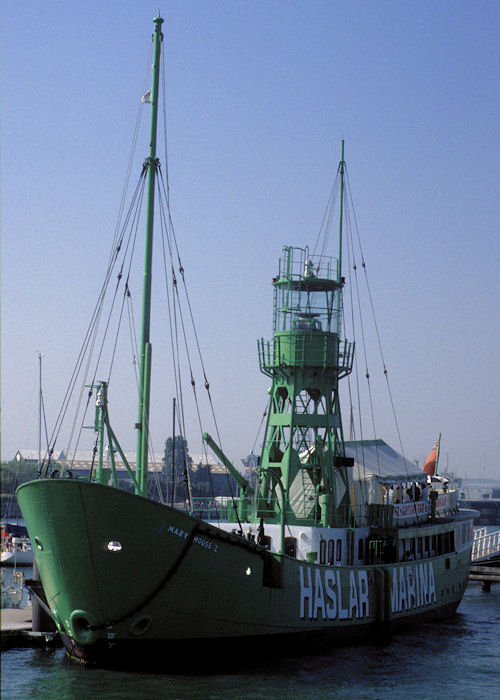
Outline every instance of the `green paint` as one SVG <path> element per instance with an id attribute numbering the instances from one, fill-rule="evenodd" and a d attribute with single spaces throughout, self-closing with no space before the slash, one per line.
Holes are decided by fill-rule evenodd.
<path id="1" fill-rule="evenodd" d="M 143 289 L 142 322 L 141 330 L 138 419 L 137 454 L 137 482 L 136 493 L 145 496 L 147 492 L 148 447 L 149 431 L 149 414 L 151 355 L 150 330 L 151 302 L 152 255 L 153 245 L 154 207 L 155 179 L 157 165 L 156 160 L 156 149 L 158 106 L 160 60 L 162 37 L 161 26 L 164 20 L 160 17 L 156 17 L 155 24 L 153 58 L 153 75 L 151 95 L 151 114 L 149 156 L 147 160 L 148 173 L 147 178 L 147 200 L 145 250 Z"/>
<path id="2" fill-rule="evenodd" d="M 269 407 L 260 467 L 261 487 L 254 517 L 272 523 L 334 526 L 350 524 L 349 491 L 337 498 L 335 486 L 335 471 L 339 474 L 343 482 L 348 485 L 349 460 L 345 459 L 338 388 L 339 379 L 349 374 L 352 368 L 353 348 L 349 342 L 341 340 L 342 295 L 343 279 L 339 276 L 340 264 L 335 259 L 323 256 L 310 256 L 307 248 L 285 247 L 277 276 L 274 280 L 274 333 L 272 341 L 259 341 L 260 370 L 272 379 Z"/>
<path id="3" fill-rule="evenodd" d="M 352 371 L 354 347 L 342 336 L 342 217 L 344 190 L 344 145 L 341 156 L 338 259 L 310 256 L 307 248 L 285 247 L 274 282 L 273 339 L 258 343 L 260 369 L 272 380 L 257 488 L 252 488 L 209 435 L 203 436 L 238 482 L 241 492 L 236 509 L 228 509 L 227 522 L 207 522 L 144 497 L 147 493 L 148 431 L 151 361 L 150 318 L 158 82 L 162 18 L 155 21 L 150 150 L 148 160 L 148 189 L 141 339 L 137 466 L 134 474 L 110 426 L 106 383 L 99 384 L 94 427 L 98 434 L 98 462 L 95 480 L 42 479 L 20 485 L 17 495 L 32 543 L 47 602 L 69 653 L 106 664 L 112 654 L 165 643 L 173 650 L 181 642 L 218 642 L 250 639 L 255 650 L 268 635 L 328 634 L 335 643 L 369 634 L 382 626 L 404 626 L 409 621 L 436 619 L 452 614 L 461 600 L 468 578 L 474 511 L 447 512 L 441 517 L 434 498 L 433 516 L 418 526 L 395 528 L 392 504 L 370 503 L 371 520 L 363 527 L 355 525 L 350 502 L 350 460 L 345 457 L 338 382 Z M 135 495 L 108 485 L 111 479 L 117 485 L 114 450 L 118 451 L 134 484 Z M 396 553 L 389 563 L 384 563 L 384 544 L 390 541 Z M 106 447 L 110 453 L 111 471 L 104 463 Z M 413 552 L 420 561 L 408 561 L 407 551 Z M 423 541 L 439 544 L 424 548 Z"/>

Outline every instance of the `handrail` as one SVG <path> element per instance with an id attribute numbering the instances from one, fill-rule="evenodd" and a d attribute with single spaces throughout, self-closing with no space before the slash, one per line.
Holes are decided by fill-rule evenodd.
<path id="1" fill-rule="evenodd" d="M 482 534 L 482 531 L 486 530 L 486 528 L 482 528 L 478 537 L 475 532 L 472 546 L 471 561 L 477 561 L 489 558 L 496 554 L 500 554 L 500 530 L 486 534 Z"/>

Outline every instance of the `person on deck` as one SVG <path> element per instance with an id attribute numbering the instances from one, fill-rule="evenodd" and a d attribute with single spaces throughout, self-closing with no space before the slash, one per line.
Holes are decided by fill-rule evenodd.
<path id="1" fill-rule="evenodd" d="M 427 501 L 428 499 L 428 491 L 426 482 L 422 482 L 421 487 L 421 497 L 422 501 Z"/>
<path id="2" fill-rule="evenodd" d="M 398 504 L 396 503 L 401 503 L 401 486 L 399 485 L 393 490 L 392 503 Z"/>

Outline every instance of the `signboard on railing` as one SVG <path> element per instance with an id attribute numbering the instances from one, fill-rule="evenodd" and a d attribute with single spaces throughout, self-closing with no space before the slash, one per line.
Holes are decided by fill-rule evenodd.
<path id="1" fill-rule="evenodd" d="M 457 499 L 456 498 L 456 491 L 450 491 L 439 494 L 436 500 L 436 514 L 441 515 L 453 512 L 456 510 Z"/>
<path id="2" fill-rule="evenodd" d="M 431 512 L 431 507 L 429 501 L 419 501 L 415 502 L 412 502 L 400 504 L 393 504 L 393 515 L 395 524 L 411 524 L 415 522 L 426 520 Z"/>

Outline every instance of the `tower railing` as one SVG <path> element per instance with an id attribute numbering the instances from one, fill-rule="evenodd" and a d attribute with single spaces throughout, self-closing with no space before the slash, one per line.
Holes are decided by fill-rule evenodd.
<path id="1" fill-rule="evenodd" d="M 354 344 L 346 340 L 338 341 L 337 336 L 324 334 L 316 338 L 301 334 L 288 333 L 281 336 L 277 335 L 271 340 L 260 339 L 258 343 L 259 363 L 261 371 L 268 376 L 273 376 L 277 371 L 302 366 L 317 367 L 323 369 L 331 368 L 337 370 L 339 378 L 350 373 L 352 369 L 354 350 Z"/>

